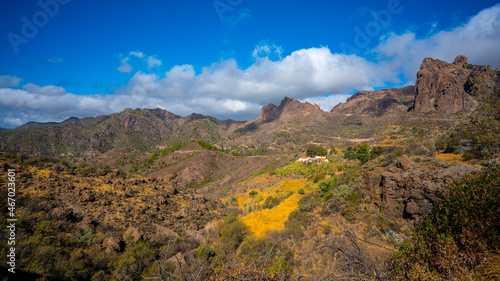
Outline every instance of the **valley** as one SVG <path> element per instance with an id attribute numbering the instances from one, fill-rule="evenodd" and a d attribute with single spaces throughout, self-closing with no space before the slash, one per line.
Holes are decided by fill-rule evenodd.
<path id="1" fill-rule="evenodd" d="M 18 171 L 17 214 L 19 221 L 17 232 L 17 263 L 20 280 L 444 280 L 486 280 L 498 277 L 499 226 L 500 211 L 497 204 L 500 197 L 498 176 L 500 161 L 500 78 L 498 70 L 482 66 L 467 67 L 467 58 L 459 55 L 453 63 L 424 58 L 415 86 L 359 92 L 327 112 L 313 104 L 286 97 L 277 105 L 265 105 L 257 119 L 250 121 L 221 120 L 198 114 L 182 117 L 161 109 L 127 109 L 119 113 L 82 119 L 72 118 L 57 124 L 29 123 L 15 129 L 0 132 L 0 140 L 5 144 L 0 153 L 0 171 L 4 174 L 13 167 Z M 305 156 L 326 156 L 328 162 L 300 163 L 298 158 Z M 1 245 L 1 256 L 6 258 L 8 247 Z M 6 213 L 1 213 L 1 227 L 5 227 Z M 452 262 L 454 256 L 461 256 L 458 266 Z M 451 208 L 460 214 L 461 218 L 454 217 Z M 0 198 L 5 203 L 7 194 L 3 192 Z"/>

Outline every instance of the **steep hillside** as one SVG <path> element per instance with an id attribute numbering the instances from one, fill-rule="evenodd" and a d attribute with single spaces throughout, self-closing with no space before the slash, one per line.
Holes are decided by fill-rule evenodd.
<path id="1" fill-rule="evenodd" d="M 82 119 L 71 118 L 59 124 L 30 123 L 14 130 L 1 133 L 0 139 L 9 151 L 0 150 L 0 173 L 15 169 L 16 197 L 16 264 L 22 280 L 142 280 L 146 278 L 162 280 L 386 280 L 391 274 L 404 280 L 415 272 L 405 272 L 416 260 L 427 277 L 426 265 L 431 265 L 442 273 L 449 268 L 438 260 L 423 260 L 427 243 L 401 251 L 413 255 L 409 261 L 406 254 L 392 260 L 393 268 L 382 262 L 401 245 L 409 245 L 425 238 L 413 236 L 415 229 L 432 226 L 426 218 L 433 215 L 438 226 L 456 219 L 445 207 L 446 217 L 436 216 L 435 209 L 462 177 L 498 160 L 500 133 L 499 73 L 485 66 L 460 66 L 464 58 L 452 65 L 424 59 L 422 76 L 417 79 L 419 90 L 412 86 L 375 91 L 360 91 L 328 113 L 312 104 L 286 98 L 278 105 L 263 106 L 259 119 L 246 122 L 223 120 L 197 114 L 181 117 L 160 109 L 127 110 L 114 114 Z M 458 224 L 451 224 L 459 250 L 476 259 L 460 269 L 478 271 L 479 258 L 488 257 L 486 240 L 471 248 L 460 239 Z M 432 99 L 433 91 L 437 89 L 446 96 L 432 101 L 436 106 L 426 113 L 415 95 Z M 323 154 L 329 161 L 298 162 L 297 157 L 306 154 Z M 447 91 L 458 85 L 462 72 L 467 74 L 463 92 L 449 96 Z M 487 212 L 496 203 L 479 197 L 475 202 Z M 452 246 L 438 243 L 433 245 L 436 258 Z M 462 211 L 463 197 L 455 196 L 454 209 Z M 459 81 L 442 84 L 456 70 Z M 0 247 L 0 254 L 5 258 L 10 250 L 5 242 Z M 478 208 L 467 206 L 468 218 L 474 217 Z M 479 228 L 466 226 L 471 240 Z M 6 212 L 0 214 L 0 226 L 6 228 Z M 498 197 L 498 186 L 488 185 L 488 189 Z M 492 227 L 486 227 L 481 236 L 488 239 Z M 476 106 L 458 108 L 470 99 Z M 0 232 L 0 238 L 7 242 L 9 232 Z M 5 203 L 10 195 L 4 191 L 0 197 Z M 10 179 L 1 176 L 0 182 L 4 187 Z M 427 240 L 436 241 L 431 228 Z M 450 253 L 445 259 L 453 262 L 456 258 Z M 412 102 L 417 108 L 408 112 Z M 425 95 L 423 89 L 434 89 Z"/>
<path id="2" fill-rule="evenodd" d="M 46 124 L 30 123 L 15 130 L 10 131 L 0 134 L 0 140 L 5 142 L 6 148 L 35 155 L 46 154 L 57 156 L 72 156 L 83 159 L 88 159 L 115 148 L 125 148 L 135 150 L 146 150 L 158 145 L 171 141 L 175 142 L 201 138 L 213 141 L 217 140 L 241 122 L 229 120 L 220 121 L 212 117 L 194 114 L 187 117 L 181 117 L 160 109 L 151 110 L 147 109 L 127 109 L 122 112 L 109 115 L 98 116 L 94 118 L 70 119 L 60 124 Z"/>
<path id="3" fill-rule="evenodd" d="M 375 91 L 361 91 L 348 98 L 345 103 L 340 103 L 331 110 L 332 113 L 357 114 L 364 114 L 372 116 L 380 116 L 392 114 L 400 114 L 405 113 L 413 102 L 414 98 L 414 86 L 407 86 L 402 88 L 392 88 Z"/>

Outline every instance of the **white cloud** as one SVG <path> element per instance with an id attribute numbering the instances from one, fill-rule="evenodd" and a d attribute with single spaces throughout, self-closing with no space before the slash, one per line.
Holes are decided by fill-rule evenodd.
<path id="1" fill-rule="evenodd" d="M 153 67 L 162 65 L 162 61 L 159 59 L 152 57 L 154 56 L 149 56 L 147 59 L 147 64 L 149 68 L 153 68 Z"/>
<path id="2" fill-rule="evenodd" d="M 4 75 L 0 75 L 0 87 L 17 87 L 22 79 L 14 76 Z"/>
<path id="3" fill-rule="evenodd" d="M 32 83 L 28 83 L 21 87 L 29 92 L 40 95 L 49 96 L 59 96 L 64 95 L 66 94 L 66 90 L 64 88 L 57 86 L 50 85 L 42 87 L 39 86 Z"/>
<path id="4" fill-rule="evenodd" d="M 383 39 L 382 43 L 374 50 L 378 55 L 386 71 L 395 71 L 402 70 L 408 80 L 414 81 L 420 64 L 425 57 L 430 57 L 452 62 L 457 55 L 466 55 L 471 63 L 476 64 L 496 66 L 500 61 L 500 3 L 490 8 L 487 8 L 471 18 L 468 22 L 452 30 L 442 31 L 435 33 L 428 38 L 418 39 L 414 33 L 408 32 L 400 35 L 392 34 Z"/>
<path id="5" fill-rule="evenodd" d="M 131 51 L 129 54 L 131 57 L 132 55 L 135 56 L 139 58 L 143 58 L 144 57 L 144 53 L 142 52 L 137 52 Z"/>
<path id="6" fill-rule="evenodd" d="M 116 69 L 119 71 L 123 73 L 129 73 L 135 68 L 130 64 L 131 58 L 135 57 L 139 59 L 140 64 L 146 64 L 148 68 L 153 68 L 153 67 L 162 65 L 162 61 L 154 56 L 146 56 L 143 52 L 139 52 L 131 51 L 126 57 L 122 58 L 120 62 L 122 64 Z"/>
<path id="7" fill-rule="evenodd" d="M 130 73 L 133 69 L 133 67 L 128 63 L 129 59 L 129 57 L 128 57 L 121 59 L 121 65 L 116 69 L 119 71 L 123 73 Z"/>
<path id="8" fill-rule="evenodd" d="M 256 46 L 252 55 L 257 60 L 249 67 L 243 70 L 234 59 L 223 60 L 206 67 L 197 74 L 192 65 L 176 65 L 165 73 L 148 74 L 146 69 L 162 65 L 160 58 L 139 52 L 131 52 L 121 59 L 122 64 L 118 69 L 123 72 L 131 72 L 138 62 L 143 64 L 145 71 L 137 71 L 125 86 L 121 87 L 112 95 L 75 95 L 60 87 L 48 85 L 43 87 L 29 83 L 21 89 L 11 89 L 18 86 L 21 79 L 13 76 L 0 76 L 0 126 L 14 126 L 34 120 L 42 122 L 63 120 L 72 116 L 82 117 L 119 112 L 126 108 L 161 108 L 183 116 L 194 112 L 213 116 L 220 119 L 251 120 L 259 115 L 261 106 L 270 103 L 277 104 L 286 96 L 318 104 L 327 112 L 339 102 L 344 102 L 353 90 L 364 90 L 396 83 L 401 85 L 413 82 L 423 57 L 432 57 L 452 62 L 456 55 L 465 54 L 471 63 L 496 65 L 500 59 L 500 4 L 479 13 L 464 24 L 451 30 L 435 32 L 427 38 L 420 39 L 410 32 L 402 34 L 388 34 L 374 51 L 378 56 L 377 62 L 373 62 L 359 56 L 333 53 L 326 47 L 296 50 L 284 58 L 282 49 L 275 44 L 263 42 Z"/>
<path id="9" fill-rule="evenodd" d="M 343 104 L 348 98 L 352 96 L 348 94 L 338 94 L 336 95 L 331 95 L 315 97 L 308 98 L 300 100 L 302 102 L 308 102 L 313 104 L 315 103 L 319 105 L 321 109 L 325 111 L 329 111 L 338 104 L 342 102 Z"/>
<path id="10" fill-rule="evenodd" d="M 258 61 L 264 58 L 267 58 L 273 60 L 272 58 L 282 59 L 283 50 L 281 46 L 276 45 L 275 43 L 271 43 L 265 42 L 264 41 L 262 42 L 256 46 L 252 54 L 253 58 Z"/>

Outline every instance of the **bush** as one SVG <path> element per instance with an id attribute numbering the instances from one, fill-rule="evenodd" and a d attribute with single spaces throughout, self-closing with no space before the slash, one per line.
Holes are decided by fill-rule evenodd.
<path id="1" fill-rule="evenodd" d="M 310 157 L 317 156 L 325 156 L 327 155 L 327 151 L 325 148 L 315 145 L 309 145 L 306 151 L 306 155 Z"/>
<path id="2" fill-rule="evenodd" d="M 319 173 L 314 174 L 311 178 L 311 180 L 315 183 L 319 182 L 319 181 L 324 179 L 326 175 L 324 174 L 326 173 L 321 172 Z"/>
<path id="3" fill-rule="evenodd" d="M 299 194 L 303 194 L 301 195 L 305 194 L 305 192 L 303 188 L 300 188 L 297 192 Z"/>
<path id="4" fill-rule="evenodd" d="M 359 144 L 354 148 L 350 147 L 349 146 L 345 152 L 344 157 L 345 158 L 350 160 L 354 160 L 356 159 L 360 160 L 361 164 L 365 164 L 369 159 L 369 155 L 370 149 L 368 144 L 364 143 L 365 144 Z"/>
<path id="5" fill-rule="evenodd" d="M 220 243 L 216 253 L 222 255 L 226 257 L 232 253 L 234 253 L 239 246 L 244 240 L 249 233 L 248 227 L 242 222 L 238 218 L 230 216 L 225 219 L 223 223 L 223 226 L 220 231 Z"/>
<path id="6" fill-rule="evenodd" d="M 258 194 L 258 192 L 254 190 L 252 190 L 249 192 L 249 196 L 253 196 L 252 197 Z"/>
<path id="7" fill-rule="evenodd" d="M 337 177 L 333 176 L 333 177 L 326 179 L 323 180 L 319 182 L 318 186 L 321 192 L 325 193 L 331 190 L 337 186 L 338 180 L 337 182 Z"/>
<path id="8" fill-rule="evenodd" d="M 271 209 L 276 206 L 280 204 L 280 202 L 279 198 L 272 196 L 268 196 L 270 197 L 267 197 L 262 206 L 263 209 Z"/>
<path id="9" fill-rule="evenodd" d="M 500 165 L 475 173 L 469 174 L 460 181 L 454 183 L 445 199 L 434 207 L 431 214 L 416 231 L 413 243 L 406 242 L 401 245 L 399 250 L 390 256 L 387 266 L 392 279 L 401 280 L 419 280 L 428 279 L 431 275 L 438 279 L 453 279 L 463 272 L 471 269 L 483 260 L 487 252 L 494 252 L 500 250 L 500 197 Z"/>
<path id="10" fill-rule="evenodd" d="M 196 258 L 199 258 L 207 261 L 215 257 L 215 252 L 210 246 L 206 244 L 201 244 L 196 250 L 194 254 Z"/>
<path id="11" fill-rule="evenodd" d="M 385 148 L 380 146 L 374 146 L 370 151 L 370 159 L 373 159 L 383 154 L 385 150 Z"/>

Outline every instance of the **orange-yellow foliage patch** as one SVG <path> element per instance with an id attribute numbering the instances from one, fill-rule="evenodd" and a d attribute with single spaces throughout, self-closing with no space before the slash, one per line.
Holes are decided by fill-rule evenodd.
<path id="1" fill-rule="evenodd" d="M 253 190 L 257 192 L 257 195 L 250 197 L 248 193 L 241 197 L 237 198 L 238 206 L 242 207 L 246 204 L 251 203 L 253 199 L 258 196 L 262 196 L 262 200 L 260 202 L 261 205 L 268 196 L 275 195 L 284 195 L 289 192 L 296 193 L 300 188 L 304 188 L 307 182 L 307 179 L 302 179 L 298 180 L 283 181 L 273 186 L 266 188 L 262 191 L 258 190 Z"/>
<path id="2" fill-rule="evenodd" d="M 287 221 L 290 214 L 292 212 L 298 207 L 298 203 L 300 199 L 303 195 L 298 194 L 294 194 L 273 209 L 266 209 L 257 212 L 251 213 L 241 219 L 245 224 L 249 226 L 253 234 L 258 237 L 263 237 L 266 232 L 270 230 L 280 230 L 284 229 L 286 220 Z"/>
<path id="3" fill-rule="evenodd" d="M 441 153 L 437 155 L 436 154 L 436 158 L 440 159 L 447 162 L 452 162 L 457 163 L 468 164 L 466 160 L 464 160 L 463 156 L 459 154 L 446 153 Z"/>

